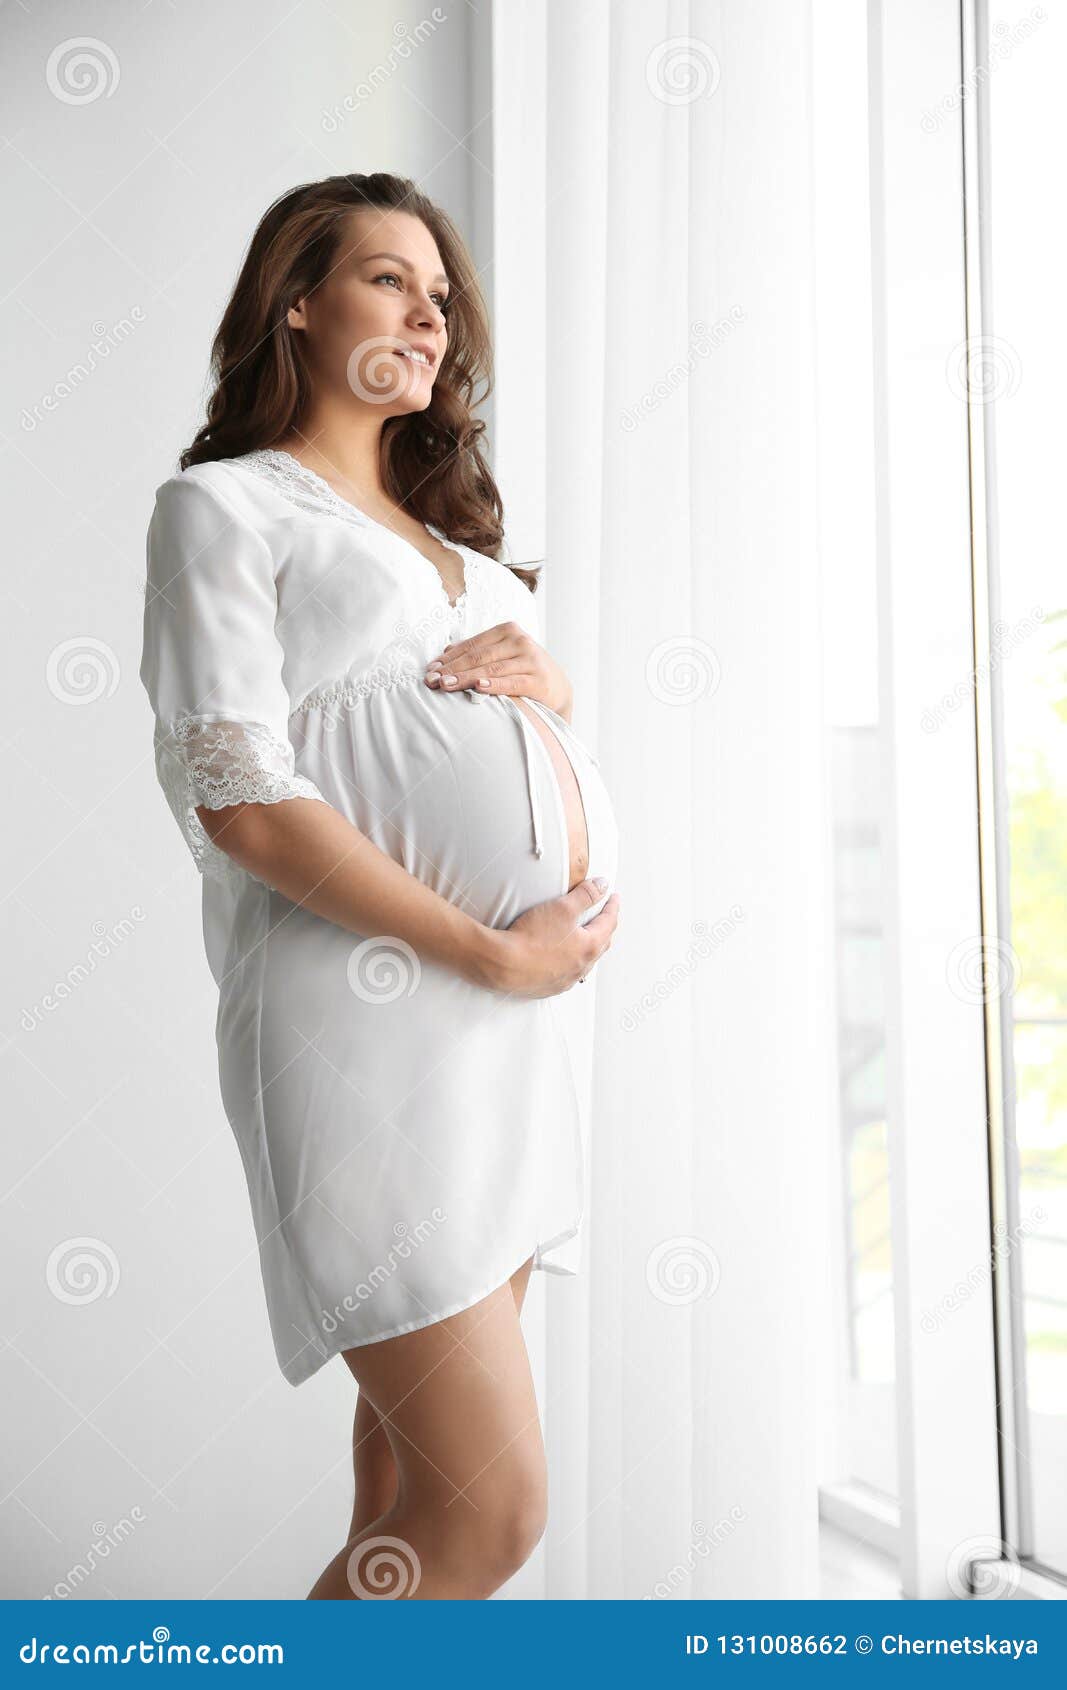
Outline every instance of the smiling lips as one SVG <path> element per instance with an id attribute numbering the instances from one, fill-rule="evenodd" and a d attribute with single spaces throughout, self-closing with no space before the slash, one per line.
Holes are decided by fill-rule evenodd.
<path id="1" fill-rule="evenodd" d="M 425 367 L 432 368 L 435 361 L 435 355 L 430 349 L 406 346 L 395 348 L 397 355 Z"/>

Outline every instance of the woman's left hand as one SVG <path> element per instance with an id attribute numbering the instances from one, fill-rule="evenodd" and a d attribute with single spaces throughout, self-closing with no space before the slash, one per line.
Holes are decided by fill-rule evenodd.
<path id="1" fill-rule="evenodd" d="M 541 702 L 569 721 L 572 704 L 572 689 L 566 674 L 541 645 L 516 622 L 507 621 L 444 648 L 442 655 L 428 666 L 425 684 L 451 691 L 467 689 L 475 692 L 527 697 Z"/>

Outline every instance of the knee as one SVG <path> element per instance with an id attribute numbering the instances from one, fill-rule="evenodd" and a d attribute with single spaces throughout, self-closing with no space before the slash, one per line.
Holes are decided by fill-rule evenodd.
<path id="1" fill-rule="evenodd" d="M 506 1483 L 494 1487 L 490 1498 L 479 1495 L 476 1514 L 467 1539 L 467 1549 L 475 1564 L 470 1570 L 489 1590 L 495 1590 L 523 1566 L 543 1536 L 547 1522 L 547 1488 L 543 1473 L 530 1472 L 517 1479 L 512 1475 Z"/>
<path id="2" fill-rule="evenodd" d="M 546 1500 L 539 1491 L 511 1498 L 498 1512 L 490 1524 L 490 1535 L 496 1568 L 505 1578 L 518 1571 L 529 1558 L 545 1533 L 547 1521 L 547 1509 Z"/>

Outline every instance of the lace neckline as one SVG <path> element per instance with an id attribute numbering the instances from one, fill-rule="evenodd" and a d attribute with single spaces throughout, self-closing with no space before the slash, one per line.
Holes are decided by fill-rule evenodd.
<path id="1" fill-rule="evenodd" d="M 466 608 L 472 588 L 478 554 L 451 541 L 434 524 L 421 524 L 434 538 L 460 556 L 463 564 L 463 587 L 456 599 L 450 598 L 440 570 L 414 543 L 361 510 L 337 492 L 326 480 L 287 451 L 275 448 L 261 448 L 242 455 L 233 461 L 266 471 L 267 478 L 275 483 L 284 496 L 305 509 L 324 509 L 343 520 L 379 529 L 412 552 L 431 573 L 440 596 L 453 614 L 459 614 Z"/>

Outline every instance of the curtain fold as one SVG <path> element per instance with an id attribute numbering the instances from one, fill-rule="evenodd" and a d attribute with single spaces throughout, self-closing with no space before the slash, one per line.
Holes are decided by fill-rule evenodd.
<path id="1" fill-rule="evenodd" d="M 520 62 L 506 50 L 509 7 L 494 9 L 495 119 L 506 141 L 507 103 L 543 105 L 544 204 L 529 205 L 530 153 L 501 146 L 496 164 L 521 156 L 524 185 L 503 173 L 495 183 L 498 250 L 544 220 L 544 389 L 530 403 L 545 416 L 544 486 L 547 642 L 575 682 L 575 727 L 596 749 L 619 814 L 621 919 L 614 946 L 586 989 L 559 1000 L 573 1040 L 586 1109 L 588 1203 L 579 1279 L 549 1283 L 541 1392 L 552 1488 L 542 1561 L 545 1597 L 808 1597 L 818 1594 L 814 1344 L 822 1285 L 825 1142 L 832 1114 L 830 943 L 816 511 L 809 6 L 805 4 L 587 0 L 577 6 L 523 7 L 523 27 L 543 23 L 545 51 Z M 527 333 L 521 311 L 497 296 L 497 337 Z M 514 434 L 521 397 L 499 392 Z"/>

